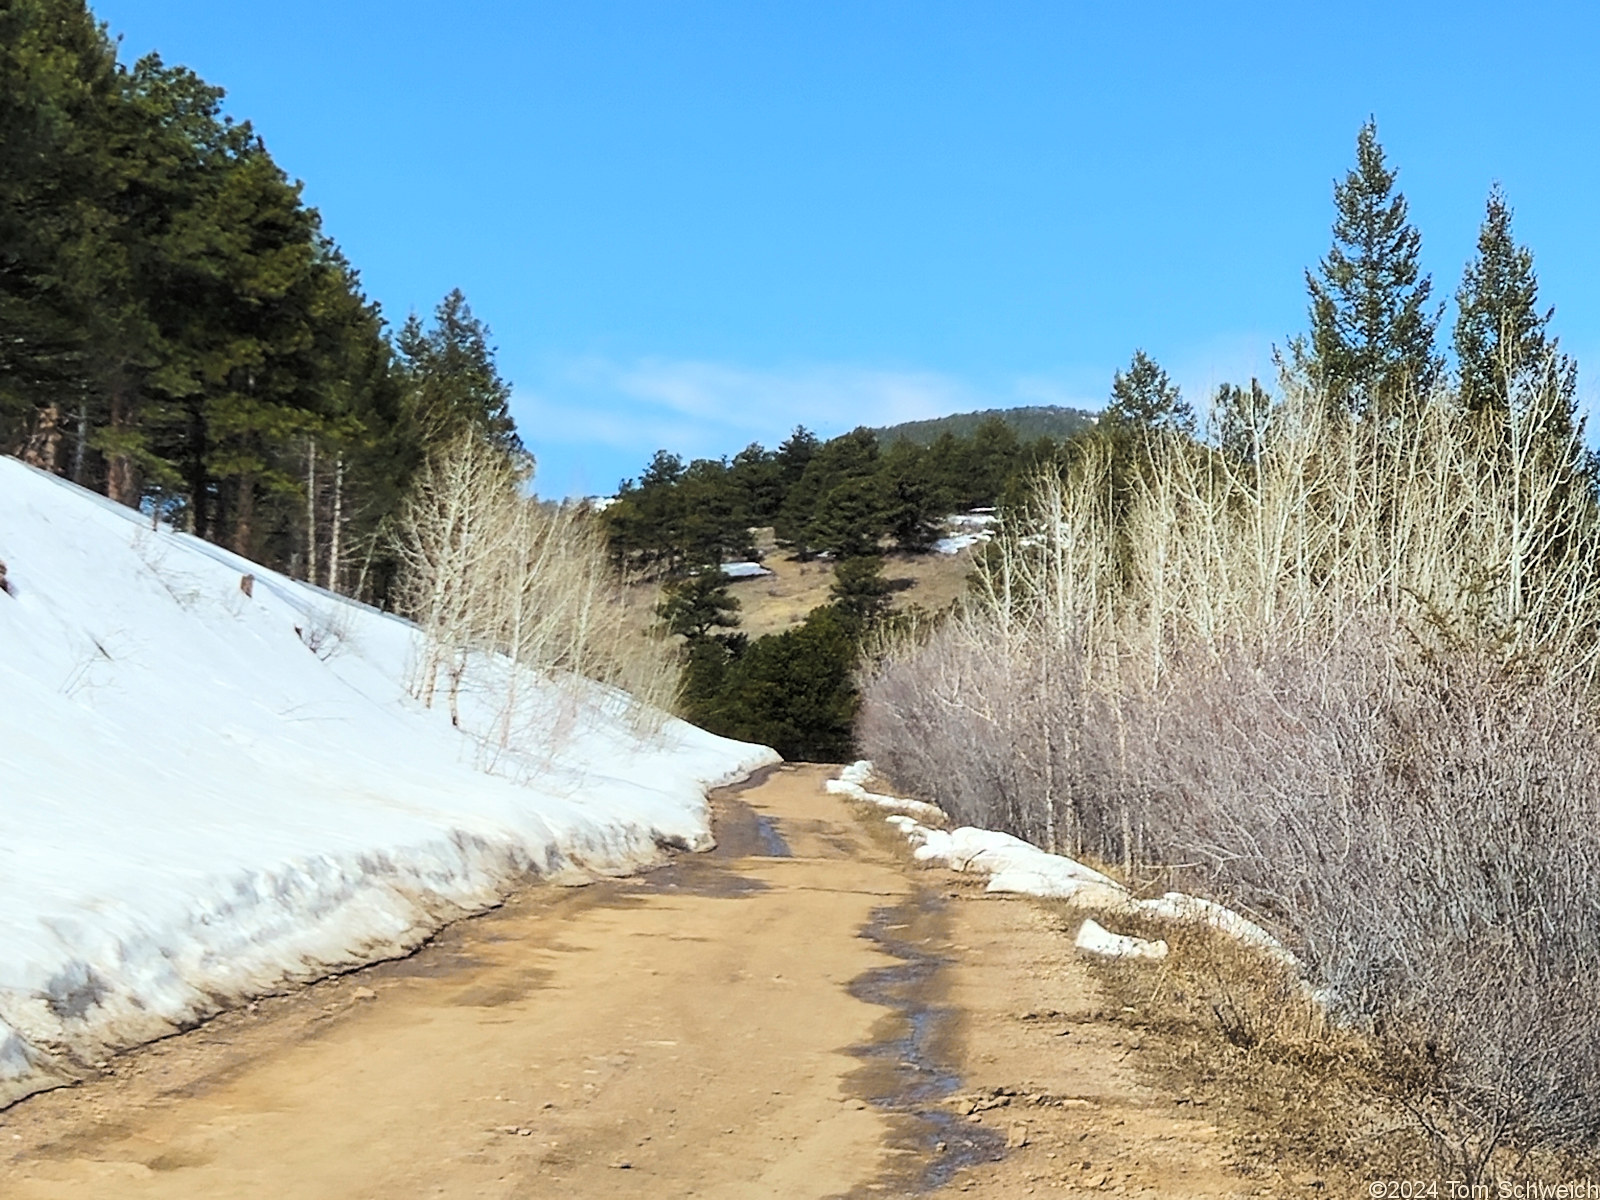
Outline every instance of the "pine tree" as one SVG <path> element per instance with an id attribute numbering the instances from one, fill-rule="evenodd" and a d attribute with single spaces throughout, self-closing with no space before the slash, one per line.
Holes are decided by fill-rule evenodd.
<path id="1" fill-rule="evenodd" d="M 944 515 L 948 512 L 951 501 L 944 489 L 933 482 L 934 466 L 929 450 L 908 440 L 894 442 L 883 456 L 880 468 L 879 490 L 883 507 L 883 522 L 887 532 L 895 539 L 897 549 L 909 553 L 924 553 L 931 549 L 942 533 Z"/>
<path id="2" fill-rule="evenodd" d="M 876 437 L 870 429 L 859 427 L 819 446 L 808 446 L 801 436 L 805 431 L 801 429 L 779 450 L 779 458 L 787 474 L 803 454 L 806 460 L 800 474 L 787 489 L 773 526 L 778 541 L 796 548 L 803 558 L 829 546 L 815 540 L 819 518 L 829 530 L 843 530 L 867 509 L 861 488 L 839 493 L 841 501 L 848 502 L 852 510 L 848 518 L 836 518 L 825 513 L 833 491 L 846 481 L 857 482 L 869 480 L 878 471 L 879 449 Z"/>
<path id="3" fill-rule="evenodd" d="M 692 566 L 718 567 L 723 561 L 748 558 L 756 552 L 749 533 L 749 523 L 738 487 L 725 460 L 697 459 L 689 465 L 673 490 L 672 548 L 679 562 Z"/>
<path id="4" fill-rule="evenodd" d="M 511 387 L 498 373 L 488 327 L 474 316 L 461 289 L 453 289 L 437 306 L 430 329 L 413 313 L 396 337 L 396 348 L 409 386 L 411 415 L 424 445 L 444 445 L 464 429 L 475 429 L 508 454 L 521 455 L 525 452 L 509 410 Z"/>
<path id="5" fill-rule="evenodd" d="M 1557 403 L 1551 404 L 1552 435 L 1564 441 L 1572 432 L 1575 407 L 1576 367 L 1560 350 L 1547 328 L 1554 308 L 1539 311 L 1538 286 L 1531 251 L 1515 242 L 1511 228 L 1512 211 L 1497 183 L 1490 192 L 1474 258 L 1467 266 L 1457 295 L 1458 315 L 1454 331 L 1462 403 L 1472 413 L 1506 413 L 1519 393 L 1555 388 Z"/>
<path id="6" fill-rule="evenodd" d="M 116 61 L 115 45 L 81 0 L 0 0 L 0 330 L 0 450 L 15 451 L 130 505 L 149 504 L 195 531 L 290 570 L 318 562 L 318 576 L 337 587 L 352 535 L 364 539 L 363 587 L 382 599 L 377 536 L 420 457 L 419 437 L 409 436 L 380 314 L 362 295 L 355 275 L 250 126 L 222 114 L 223 90 L 151 54 L 127 68 Z"/>
<path id="7" fill-rule="evenodd" d="M 832 605 L 815 608 L 800 626 L 755 640 L 728 663 L 717 698 L 709 707 L 714 715 L 708 725 L 713 732 L 769 745 L 790 761 L 843 761 L 853 756 L 852 727 L 860 696 L 853 681 L 859 656 L 856 627 Z"/>
<path id="8" fill-rule="evenodd" d="M 1358 132 L 1356 165 L 1334 189 L 1336 215 L 1332 247 L 1315 274 L 1307 270 L 1311 328 L 1309 353 L 1302 342 L 1294 348 L 1315 382 L 1326 389 L 1332 404 L 1357 415 L 1377 406 L 1379 412 L 1399 400 L 1407 390 L 1428 391 L 1438 379 L 1443 365 L 1433 343 L 1440 310 L 1428 310 L 1432 279 L 1420 270 L 1420 234 L 1409 222 L 1405 195 L 1395 190 L 1396 172 L 1387 167 L 1374 120 L 1369 119 Z"/>
<path id="9" fill-rule="evenodd" d="M 830 601 L 860 629 L 864 631 L 875 625 L 888 611 L 892 585 L 883 575 L 883 558 L 878 555 L 863 555 L 844 559 L 836 567 L 834 581 L 830 588 Z"/>
<path id="10" fill-rule="evenodd" d="M 1021 445 L 1014 429 L 999 417 L 990 417 L 979 424 L 965 440 L 966 478 L 965 494 L 957 498 L 964 507 L 991 506 L 998 501 L 1021 456 Z"/>
<path id="11" fill-rule="evenodd" d="M 803 425 L 798 425 L 776 451 L 780 492 L 784 495 L 798 483 L 821 444 L 815 435 Z"/>
<path id="12" fill-rule="evenodd" d="M 1165 371 L 1142 350 L 1137 349 L 1126 371 L 1118 371 L 1114 376 L 1109 403 L 1101 419 L 1100 427 L 1112 434 L 1140 431 L 1169 430 L 1192 434 L 1196 428 L 1192 409 Z"/>
<path id="13" fill-rule="evenodd" d="M 66 470 L 64 428 L 77 424 L 74 413 L 88 393 L 86 307 L 95 290 L 81 270 L 95 262 L 89 245 L 115 194 L 114 165 L 107 148 L 107 124 L 120 88 L 114 46 L 80 0 L 8 0 L 0 5 L 0 331 L 0 449 L 19 451 L 41 466 Z"/>
<path id="14" fill-rule="evenodd" d="M 742 519 L 747 526 L 762 526 L 770 524 L 777 512 L 783 497 L 782 467 L 776 453 L 765 450 L 759 443 L 752 443 L 734 457 L 730 469 L 730 484 L 735 490 Z"/>
<path id="15" fill-rule="evenodd" d="M 716 630 L 736 628 L 739 623 L 740 602 L 728 592 L 727 578 L 718 571 L 710 570 L 672 582 L 664 589 L 663 598 L 656 608 L 657 614 L 667 626 L 668 631 L 692 644 L 711 638 Z"/>
<path id="16" fill-rule="evenodd" d="M 1239 461 L 1253 462 L 1258 459 L 1263 449 L 1271 418 L 1272 399 L 1256 379 L 1252 378 L 1248 387 L 1225 383 L 1220 385 L 1213 402 L 1213 417 L 1218 444 L 1224 453 Z"/>
<path id="17" fill-rule="evenodd" d="M 840 559 L 876 554 L 879 540 L 888 529 L 883 496 L 876 476 L 848 476 L 827 492 L 815 509 L 815 514 L 805 528 L 804 544 L 811 549 L 827 552 Z"/>

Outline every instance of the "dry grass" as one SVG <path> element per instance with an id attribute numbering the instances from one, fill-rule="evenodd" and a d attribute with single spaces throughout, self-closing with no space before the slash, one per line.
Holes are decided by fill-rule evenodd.
<path id="1" fill-rule="evenodd" d="M 834 582 L 833 564 L 826 560 L 800 561 L 777 546 L 770 527 L 756 530 L 756 544 L 773 576 L 730 582 L 730 593 L 740 601 L 740 630 L 753 639 L 787 630 L 802 623 L 813 609 L 830 602 L 829 590 Z M 932 612 L 949 608 L 963 593 L 974 564 L 970 550 L 954 555 L 887 555 L 884 576 L 896 587 L 891 603 L 898 610 L 914 604 Z M 653 619 L 653 607 L 659 595 L 659 583 L 641 581 L 630 585 L 630 603 L 641 625 Z"/>
<path id="2" fill-rule="evenodd" d="M 1142 1052 L 1137 1061 L 1147 1084 L 1186 1100 L 1216 1125 L 1235 1147 L 1235 1159 L 1248 1174 L 1277 1174 L 1327 1196 L 1363 1195 L 1370 1180 L 1409 1177 L 1418 1163 L 1431 1162 L 1429 1147 L 1385 1077 L 1369 1042 L 1357 1035 L 1330 1026 L 1279 964 L 1203 927 L 1129 923 L 1124 916 L 1117 924 L 1141 935 L 1166 938 L 1172 953 L 1158 965 L 1097 960 L 1093 972 L 1112 998 L 1110 1019 L 1137 1031 Z M 1082 910 L 1061 911 L 1063 930 L 1076 929 Z"/>

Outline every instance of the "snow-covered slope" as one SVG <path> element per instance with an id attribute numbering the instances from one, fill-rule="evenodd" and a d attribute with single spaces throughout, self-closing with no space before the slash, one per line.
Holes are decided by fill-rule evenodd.
<path id="1" fill-rule="evenodd" d="M 405 694 L 414 632 L 403 622 L 275 574 L 199 540 L 150 527 L 139 515 L 9 459 L 0 459 L 0 552 L 9 593 L 0 596 L 0 1105 L 77 1073 L 111 1049 L 160 1036 L 253 993 L 407 949 L 451 917 L 491 904 L 521 875 L 627 871 L 660 857 L 662 845 L 709 846 L 707 790 L 777 758 L 772 751 L 717 738 L 676 720 L 648 736 L 631 731 L 616 697 L 580 680 L 538 683 L 529 734 L 484 771 L 479 744 Z"/>

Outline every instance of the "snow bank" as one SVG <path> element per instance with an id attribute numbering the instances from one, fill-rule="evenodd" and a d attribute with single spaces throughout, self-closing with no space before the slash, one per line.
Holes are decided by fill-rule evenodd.
<path id="1" fill-rule="evenodd" d="M 1145 914 L 1170 921 L 1208 924 L 1222 933 L 1238 941 L 1255 947 L 1291 965 L 1297 965 L 1298 961 L 1280 942 L 1262 927 L 1222 905 L 1206 899 L 1176 892 L 1168 892 L 1160 898 L 1141 902 L 1140 907 Z"/>
<path id="2" fill-rule="evenodd" d="M 1153 917 L 1177 923 L 1204 923 L 1239 941 L 1253 946 L 1292 966 L 1300 965 L 1294 955 L 1266 930 L 1236 912 L 1209 900 L 1173 891 L 1151 900 L 1138 900 L 1118 881 L 1066 856 L 1049 853 L 1012 835 L 970 827 L 947 829 L 932 827 L 904 813 L 911 804 L 930 812 L 942 824 L 947 823 L 944 812 L 926 803 L 878 796 L 864 789 L 874 773 L 871 762 L 861 761 L 843 768 L 837 781 L 829 781 L 828 790 L 903 810 L 902 814 L 887 817 L 913 844 L 913 858 L 957 871 L 988 875 L 987 891 L 1055 899 L 1099 911 Z M 1080 933 L 1079 947 L 1097 953 L 1114 953 L 1094 946 L 1113 945 L 1100 937 L 1119 939 L 1090 920 L 1084 922 L 1100 932 Z M 1165 944 L 1122 938 L 1118 941 L 1160 946 L 1160 952 L 1117 950 L 1118 955 L 1161 958 L 1166 952 Z"/>
<path id="3" fill-rule="evenodd" d="M 1111 933 L 1091 918 L 1084 921 L 1075 940 L 1075 946 L 1083 951 L 1104 957 L 1125 958 L 1164 959 L 1168 953 L 1167 943 L 1162 940 L 1148 940 Z"/>
<path id="4" fill-rule="evenodd" d="M 490 757 L 442 711 L 421 708 L 404 691 L 414 632 L 407 623 L 284 577 L 190 536 L 152 530 L 140 515 L 10 459 L 0 459 L 0 550 L 11 594 L 0 594 L 0 1105 L 77 1074 L 111 1050 L 167 1034 L 253 994 L 411 949 L 448 919 L 491 905 L 528 873 L 572 880 L 631 870 L 658 860 L 665 845 L 702 849 L 711 845 L 706 791 L 778 758 L 771 750 L 723 740 L 675 720 L 648 737 L 632 731 L 619 696 L 581 680 L 528 679 L 518 727 L 528 732 Z M 470 691 L 463 697 L 464 726 L 488 728 L 494 698 Z"/>
<path id="5" fill-rule="evenodd" d="M 843 795 L 853 800 L 895 812 L 914 814 L 925 820 L 943 821 L 944 813 L 932 804 L 869 791 L 864 786 L 871 774 L 871 763 L 859 762 L 842 768 L 838 779 L 825 781 L 825 790 L 830 793 Z"/>

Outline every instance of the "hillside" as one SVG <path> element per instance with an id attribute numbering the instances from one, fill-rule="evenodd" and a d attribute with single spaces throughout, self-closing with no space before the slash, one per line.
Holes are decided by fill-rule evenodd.
<path id="1" fill-rule="evenodd" d="M 503 748 L 472 735 L 494 720 L 469 671 L 459 730 L 444 710 L 422 708 L 405 688 L 415 630 L 404 621 L 282 576 L 207 543 L 151 525 L 137 513 L 10 459 L 0 458 L 0 647 L 0 692 L 8 712 L 0 733 L 0 1103 L 81 1075 L 109 1051 L 175 1032 L 253 995 L 408 950 L 451 918 L 489 906 L 528 874 L 585 878 L 656 862 L 664 845 L 710 845 L 706 787 L 738 778 L 775 755 L 671 720 L 651 732 L 628 720 L 624 698 L 578 679 L 527 679 L 532 704 Z"/>
<path id="2" fill-rule="evenodd" d="M 1095 414 L 1063 406 L 1048 405 L 986 410 L 902 423 L 872 430 L 884 445 L 899 441 L 907 441 L 920 445 L 929 445 L 946 433 L 959 438 L 968 437 L 986 421 L 997 418 L 1011 428 L 1022 442 L 1047 436 L 1058 439 L 1070 437 L 1094 425 Z"/>
<path id="3" fill-rule="evenodd" d="M 770 528 L 757 530 L 763 566 L 771 572 L 769 576 L 733 581 L 730 592 L 740 603 L 738 628 L 752 638 L 784 631 L 801 623 L 812 610 L 831 601 L 830 590 L 834 582 L 834 563 L 821 559 L 802 561 L 781 551 L 774 542 Z M 887 555 L 883 573 L 895 588 L 890 601 L 894 609 L 903 609 L 914 604 L 930 611 L 944 610 L 963 592 L 973 563 L 969 549 L 952 554 Z"/>

